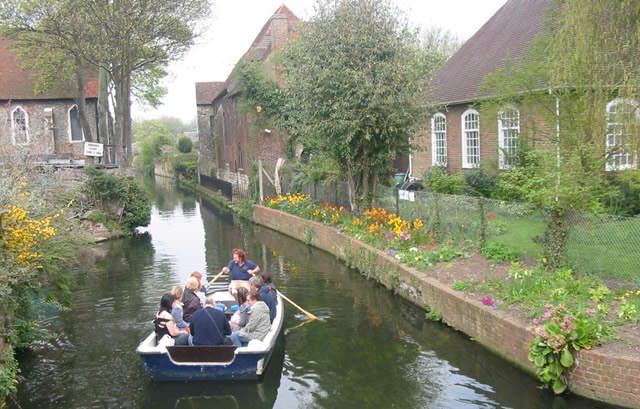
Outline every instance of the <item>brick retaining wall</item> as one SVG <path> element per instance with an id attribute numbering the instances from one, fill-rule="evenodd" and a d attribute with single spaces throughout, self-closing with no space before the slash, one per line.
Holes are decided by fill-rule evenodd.
<path id="1" fill-rule="evenodd" d="M 351 266 L 366 273 L 403 297 L 422 307 L 440 312 L 446 323 L 468 335 L 491 350 L 533 374 L 534 366 L 528 360 L 528 348 L 535 334 L 527 327 L 525 322 L 508 316 L 505 312 L 485 306 L 480 301 L 467 298 L 463 292 L 456 291 L 419 271 L 401 264 L 394 258 L 356 239 L 341 233 L 332 227 L 261 206 L 255 206 L 254 211 L 255 222 L 336 255 Z M 575 355 L 576 365 L 571 369 L 569 386 L 574 393 L 596 400 L 632 408 L 640 409 L 640 356 L 633 359 L 605 354 L 596 350 L 580 351 Z"/>

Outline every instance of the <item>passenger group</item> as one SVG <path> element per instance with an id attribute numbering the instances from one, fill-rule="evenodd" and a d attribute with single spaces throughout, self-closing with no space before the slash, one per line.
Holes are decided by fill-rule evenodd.
<path id="1" fill-rule="evenodd" d="M 232 252 L 232 259 L 222 272 L 231 274 L 231 283 L 228 289 L 237 299 L 237 310 L 232 314 L 227 312 L 224 304 L 216 305 L 212 297 L 207 297 L 207 283 L 200 272 L 195 272 L 187 279 L 185 287 L 175 286 L 167 293 L 162 296 L 159 310 L 154 321 L 157 343 L 166 342 L 170 345 L 227 345 L 244 346 L 254 339 L 262 341 L 269 332 L 276 313 L 276 290 L 270 275 L 266 272 L 259 273 L 260 267 L 246 258 L 245 251 L 235 248 Z"/>

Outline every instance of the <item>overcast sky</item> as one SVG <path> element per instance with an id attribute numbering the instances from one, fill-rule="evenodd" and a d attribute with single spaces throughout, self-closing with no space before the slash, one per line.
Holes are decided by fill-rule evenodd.
<path id="1" fill-rule="evenodd" d="M 247 50 L 264 25 L 283 3 L 295 14 L 305 21 L 312 17 L 314 0 L 214 0 L 213 18 L 208 22 L 209 30 L 199 40 L 182 61 L 171 64 L 169 68 L 170 73 L 163 83 L 168 89 L 168 94 L 164 99 L 164 104 L 157 109 L 143 108 L 134 103 L 133 114 L 134 119 L 149 119 L 163 116 L 174 116 L 186 121 L 194 119 L 196 115 L 195 94 L 195 82 L 225 81 L 236 63 Z M 437 26 L 449 30 L 460 37 L 468 40 L 507 0 L 394 0 L 398 7 L 407 13 L 412 23 L 424 27 Z"/>

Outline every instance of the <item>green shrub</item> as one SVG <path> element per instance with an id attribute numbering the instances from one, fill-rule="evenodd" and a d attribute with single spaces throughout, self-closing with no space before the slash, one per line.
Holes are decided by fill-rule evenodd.
<path id="1" fill-rule="evenodd" d="M 101 210 L 94 210 L 89 214 L 88 219 L 90 221 L 94 223 L 106 223 L 107 219 L 107 216 L 105 212 Z"/>
<path id="2" fill-rule="evenodd" d="M 479 168 L 470 171 L 466 173 L 464 178 L 466 186 L 462 190 L 462 195 L 473 196 L 480 196 L 488 198 L 492 197 L 494 191 L 495 191 L 497 183 L 497 179 L 495 176 L 487 174 L 483 169 Z"/>
<path id="3" fill-rule="evenodd" d="M 177 148 L 180 153 L 189 153 L 192 151 L 193 147 L 193 142 L 188 136 L 184 135 L 178 139 L 177 144 Z"/>
<path id="4" fill-rule="evenodd" d="M 197 161 L 198 159 L 196 153 L 184 153 L 176 155 L 172 158 L 173 169 L 176 176 L 182 177 L 188 180 L 195 180 L 197 177 Z"/>
<path id="5" fill-rule="evenodd" d="M 126 229 L 131 230 L 138 226 L 144 226 L 148 224 L 150 219 L 151 204 L 149 194 L 142 188 L 141 184 L 132 177 L 118 176 L 108 172 L 91 167 L 85 167 L 85 173 L 89 176 L 84 186 L 85 193 L 91 197 L 99 201 L 101 207 L 103 199 L 113 201 L 122 207 L 122 215 L 119 221 L 122 226 Z"/>
<path id="6" fill-rule="evenodd" d="M 437 193 L 455 195 L 460 195 L 465 185 L 465 175 L 460 173 L 450 175 L 445 167 L 433 167 L 431 172 L 425 177 L 425 179 L 431 191 Z"/>
<path id="7" fill-rule="evenodd" d="M 490 242 L 488 245 L 481 249 L 481 252 L 486 258 L 497 261 L 506 261 L 515 262 L 520 259 L 520 255 L 514 250 L 510 248 L 504 244 L 499 242 Z"/>

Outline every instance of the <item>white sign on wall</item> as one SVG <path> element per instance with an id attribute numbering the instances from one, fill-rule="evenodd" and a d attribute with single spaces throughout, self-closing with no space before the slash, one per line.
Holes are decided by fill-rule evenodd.
<path id="1" fill-rule="evenodd" d="M 85 142 L 84 147 L 84 155 L 87 156 L 98 157 L 102 157 L 103 155 L 103 144 L 99 143 Z"/>

